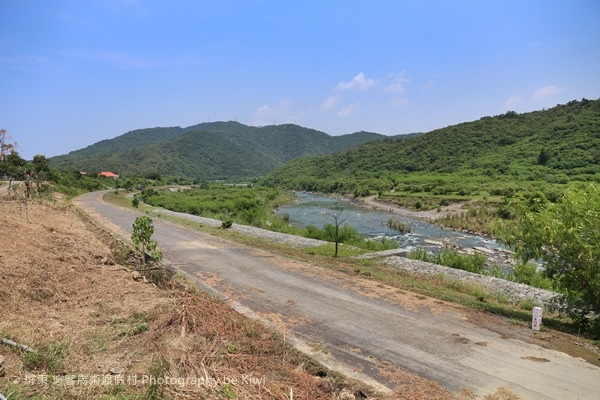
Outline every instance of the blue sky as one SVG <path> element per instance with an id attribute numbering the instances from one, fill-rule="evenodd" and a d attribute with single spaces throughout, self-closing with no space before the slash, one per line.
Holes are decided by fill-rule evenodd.
<path id="1" fill-rule="evenodd" d="M 58 155 L 140 128 L 163 126 L 187 126 L 207 121 L 234 120 L 250 125 L 293 123 L 336 135 L 365 130 L 394 135 L 434 129 L 512 110 L 522 112 L 547 108 L 576 99 L 600 97 L 600 2 L 596 0 L 409 1 L 265 0 L 164 1 L 136 0 L 0 0 L 0 124 L 20 145 L 21 155 L 29 159 L 35 154 Z"/>

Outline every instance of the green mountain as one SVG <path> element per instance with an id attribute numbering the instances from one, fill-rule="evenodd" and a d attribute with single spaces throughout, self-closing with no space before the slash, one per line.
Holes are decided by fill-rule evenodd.
<path id="1" fill-rule="evenodd" d="M 331 155 L 316 157 L 296 159 L 272 172 L 264 180 L 264 184 L 298 190 L 329 192 L 354 190 L 358 187 L 374 190 L 389 187 L 395 176 L 413 173 L 441 173 L 468 176 L 506 177 L 512 180 L 543 180 L 558 183 L 574 180 L 600 180 L 600 100 L 591 101 L 584 99 L 545 110 L 521 114 L 513 112 L 439 129 L 405 140 L 400 140 L 396 137 L 372 142 Z"/>
<path id="2" fill-rule="evenodd" d="M 157 173 L 163 176 L 210 179 L 264 175 L 291 160 L 300 157 L 330 154 L 386 137 L 377 133 L 361 132 L 339 136 L 330 136 L 323 132 L 290 124 L 259 127 L 248 126 L 235 122 L 215 122 L 199 124 L 185 128 L 176 127 L 142 129 L 129 132 L 113 139 L 104 140 L 83 149 L 49 159 L 52 166 L 63 169 L 72 169 L 95 172 L 103 170 L 109 170 L 124 174 L 140 174 Z"/>

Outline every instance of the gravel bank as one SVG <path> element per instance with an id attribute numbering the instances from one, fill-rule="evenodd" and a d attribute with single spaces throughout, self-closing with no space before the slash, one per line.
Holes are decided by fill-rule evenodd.
<path id="1" fill-rule="evenodd" d="M 243 225 L 234 224 L 229 229 L 251 236 L 275 242 L 288 244 L 294 247 L 301 248 L 320 246 L 328 243 L 329 242 L 282 233 L 275 232 L 264 229 Z M 222 227 L 222 221 L 214 219 L 203 217 L 162 209 L 154 209 L 153 211 L 159 214 L 173 215 L 179 218 L 185 219 L 213 227 Z"/>
<path id="2" fill-rule="evenodd" d="M 538 305 L 546 307 L 550 306 L 557 293 L 502 279 L 473 273 L 417 260 L 413 260 L 395 255 L 387 256 L 380 254 L 388 264 L 416 274 L 442 274 L 460 281 L 468 281 L 484 285 L 495 291 L 505 294 L 513 301 L 518 302 L 527 299 L 531 299 Z M 230 229 L 244 234 L 279 243 L 285 243 L 298 248 L 304 248 L 324 245 L 328 242 L 281 233 L 244 225 L 234 224 Z M 162 209 L 154 209 L 153 211 L 159 214 L 171 215 L 213 227 L 221 227 L 223 221 Z"/>

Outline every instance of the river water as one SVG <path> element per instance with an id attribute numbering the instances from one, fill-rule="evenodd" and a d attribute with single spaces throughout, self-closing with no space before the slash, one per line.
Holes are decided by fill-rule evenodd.
<path id="1" fill-rule="evenodd" d="M 327 209 L 342 207 L 345 215 L 349 216 L 346 223 L 351 226 L 356 228 L 358 232 L 372 239 L 379 239 L 383 237 L 397 241 L 400 247 L 409 250 L 416 248 L 423 248 L 429 250 L 438 250 L 442 242 L 462 248 L 482 247 L 492 250 L 505 247 L 494 240 L 480 236 L 448 230 L 422 220 L 408 218 L 400 215 L 382 211 L 375 211 L 357 207 L 342 200 L 305 193 L 297 193 L 297 199 L 295 203 L 279 207 L 275 212 L 279 215 L 288 214 L 290 223 L 297 226 L 304 227 L 311 225 L 321 228 L 327 223 L 334 224 L 333 218 L 325 214 Z M 401 221 L 412 228 L 412 233 L 401 233 L 386 226 L 389 219 Z"/>

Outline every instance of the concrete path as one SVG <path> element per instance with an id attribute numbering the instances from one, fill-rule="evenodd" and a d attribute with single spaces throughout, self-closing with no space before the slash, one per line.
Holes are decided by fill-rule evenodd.
<path id="1" fill-rule="evenodd" d="M 499 388 L 508 388 L 523 399 L 600 399 L 600 368 L 568 355 L 506 337 L 468 322 L 462 308 L 408 293 L 400 293 L 395 289 L 355 277 L 350 277 L 155 219 L 155 237 L 167 260 L 183 272 L 223 294 L 245 308 L 259 314 L 306 343 L 315 343 L 312 349 L 322 349 L 353 371 L 361 373 L 391 388 L 391 380 L 384 370 L 392 366 L 400 366 L 431 380 L 454 392 L 469 389 L 480 395 L 492 393 Z M 129 237 L 133 222 L 139 213 L 102 202 L 98 193 L 91 193 L 78 198 L 77 203 L 110 229 Z"/>

